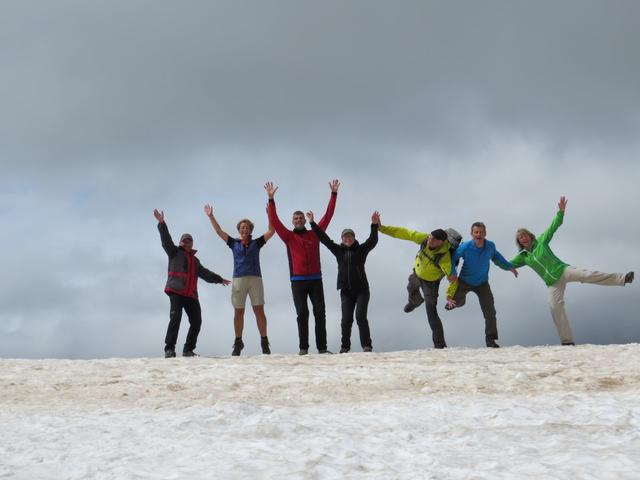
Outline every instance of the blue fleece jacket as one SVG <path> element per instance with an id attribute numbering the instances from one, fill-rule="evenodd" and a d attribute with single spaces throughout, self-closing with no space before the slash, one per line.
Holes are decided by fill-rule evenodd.
<path id="1" fill-rule="evenodd" d="M 459 277 L 465 283 L 474 286 L 478 286 L 488 282 L 489 264 L 490 260 L 499 267 L 505 270 L 509 270 L 513 268 L 512 264 L 503 257 L 497 250 L 494 243 L 486 239 L 483 248 L 478 248 L 472 239 L 460 244 L 452 258 L 452 273 L 457 276 L 457 271 L 455 266 L 458 259 L 462 258 L 464 262 Z"/>

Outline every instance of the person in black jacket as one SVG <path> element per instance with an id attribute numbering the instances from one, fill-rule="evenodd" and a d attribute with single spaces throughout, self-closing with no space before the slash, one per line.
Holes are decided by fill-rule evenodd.
<path id="1" fill-rule="evenodd" d="M 230 281 L 211 271 L 202 266 L 195 255 L 196 251 L 193 247 L 193 239 L 191 235 L 186 233 L 181 236 L 179 246 L 174 244 L 165 221 L 163 211 L 153 210 L 157 222 L 163 248 L 169 257 L 168 270 L 168 279 L 164 290 L 170 299 L 170 319 L 165 340 L 165 358 L 171 358 L 176 356 L 175 348 L 182 316 L 183 308 L 187 314 L 190 325 L 183 349 L 183 357 L 193 357 L 197 355 L 194 351 L 201 326 L 201 307 L 198 299 L 197 284 L 198 277 L 209 283 L 228 285 Z"/>
<path id="2" fill-rule="evenodd" d="M 351 334 L 353 322 L 354 310 L 359 331 L 361 345 L 364 352 L 372 352 L 372 343 L 367 315 L 367 311 L 370 295 L 369 286 L 366 275 L 365 268 L 366 259 L 369 253 L 376 245 L 378 241 L 378 227 L 380 223 L 379 213 L 375 211 L 372 215 L 371 233 L 368 239 L 361 245 L 355 238 L 355 232 L 351 229 L 343 230 L 341 236 L 342 243 L 339 245 L 332 241 L 327 235 L 314 221 L 313 212 L 309 211 L 307 216 L 312 229 L 322 243 L 335 255 L 338 265 L 337 288 L 340 292 L 342 316 L 341 325 L 342 336 L 340 353 L 346 353 L 350 351 L 351 345 Z"/>

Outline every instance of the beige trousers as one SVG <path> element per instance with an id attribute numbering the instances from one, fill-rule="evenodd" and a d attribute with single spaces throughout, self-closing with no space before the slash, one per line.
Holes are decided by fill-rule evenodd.
<path id="1" fill-rule="evenodd" d="M 564 295 L 567 283 L 573 282 L 587 283 L 608 286 L 625 286 L 625 274 L 621 273 L 606 273 L 568 266 L 565 270 L 559 280 L 548 288 L 549 298 L 549 304 L 553 320 L 556 326 L 562 343 L 573 343 L 574 341 L 570 325 L 566 315 L 564 303 Z"/>

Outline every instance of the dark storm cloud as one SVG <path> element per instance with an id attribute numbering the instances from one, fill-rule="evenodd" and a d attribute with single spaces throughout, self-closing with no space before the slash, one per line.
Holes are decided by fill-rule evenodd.
<path id="1" fill-rule="evenodd" d="M 6 113 L 2 118 L 2 152 L 7 162 L 88 162 L 171 156 L 207 145 L 298 145 L 305 148 L 330 143 L 433 145 L 448 149 L 473 146 L 495 129 L 559 144 L 623 138 L 638 130 L 640 67 L 635 55 L 640 7 L 636 2 L 374 2 L 188 2 L 178 7 L 174 2 L 22 2 L 5 5 L 0 25 L 2 32 L 2 102 Z"/>

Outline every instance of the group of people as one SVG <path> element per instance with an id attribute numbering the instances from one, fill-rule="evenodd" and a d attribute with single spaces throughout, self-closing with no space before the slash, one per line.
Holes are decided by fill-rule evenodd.
<path id="1" fill-rule="evenodd" d="M 331 353 L 327 348 L 326 314 L 320 259 L 319 244 L 324 244 L 336 258 L 338 266 L 337 285 L 341 300 L 341 353 L 350 352 L 354 312 L 362 350 L 370 353 L 373 348 L 367 313 L 370 293 L 365 267 L 367 256 L 378 244 L 378 233 L 420 244 L 407 285 L 408 301 L 403 310 L 408 313 L 424 303 L 435 349 L 446 348 L 443 325 L 437 310 L 440 281 L 446 277 L 449 281 L 445 310 L 463 307 L 469 292 L 477 294 L 485 322 L 486 347 L 499 348 L 494 298 L 488 280 L 490 262 L 518 277 L 517 268 L 528 265 L 542 278 L 548 288 L 551 313 L 563 345 L 575 345 L 564 307 L 564 294 L 567 282 L 576 282 L 622 286 L 633 281 L 634 273 L 605 273 L 573 267 L 559 260 L 548 245 L 562 223 L 567 202 L 564 196 L 560 198 L 557 214 L 548 229 L 538 236 L 523 228 L 516 230 L 516 243 L 520 252 L 510 260 L 505 260 L 492 241 L 486 239 L 486 226 L 480 221 L 471 225 L 471 240 L 461 242 L 456 230 L 439 228 L 427 233 L 381 224 L 379 211 L 372 212 L 369 238 L 360 244 L 353 229 L 342 230 L 340 243 L 334 242 L 326 233 L 335 209 L 340 181 L 334 180 L 329 183 L 331 194 L 325 213 L 316 224 L 314 212 L 294 211 L 292 218 L 293 229 L 289 229 L 281 221 L 276 210 L 275 195 L 278 189 L 271 181 L 264 186 L 268 199 L 268 230 L 258 238 L 253 238 L 254 223 L 245 218 L 237 223 L 238 238 L 234 238 L 222 229 L 216 219 L 211 205 L 205 205 L 204 210 L 215 232 L 232 251 L 234 263 L 232 282 L 202 266 L 196 256 L 192 236 L 186 233 L 181 236 L 178 247 L 174 244 L 162 211 L 154 210 L 163 247 L 169 258 L 168 275 L 165 290 L 170 299 L 170 319 L 165 338 L 165 358 L 176 357 L 176 343 L 183 310 L 187 313 L 190 324 L 182 354 L 187 357 L 196 356 L 195 349 L 202 321 L 197 289 L 198 277 L 207 282 L 231 286 L 231 298 L 234 309 L 234 339 L 232 356 L 239 356 L 244 347 L 243 338 L 245 304 L 248 296 L 255 315 L 263 354 L 271 354 L 264 308 L 264 290 L 260 267 L 260 250 L 276 232 L 287 248 L 292 295 L 297 317 L 299 355 L 309 354 L 309 299 L 315 322 L 315 341 L 318 354 Z M 458 274 L 458 264 L 461 259 L 463 264 Z"/>

